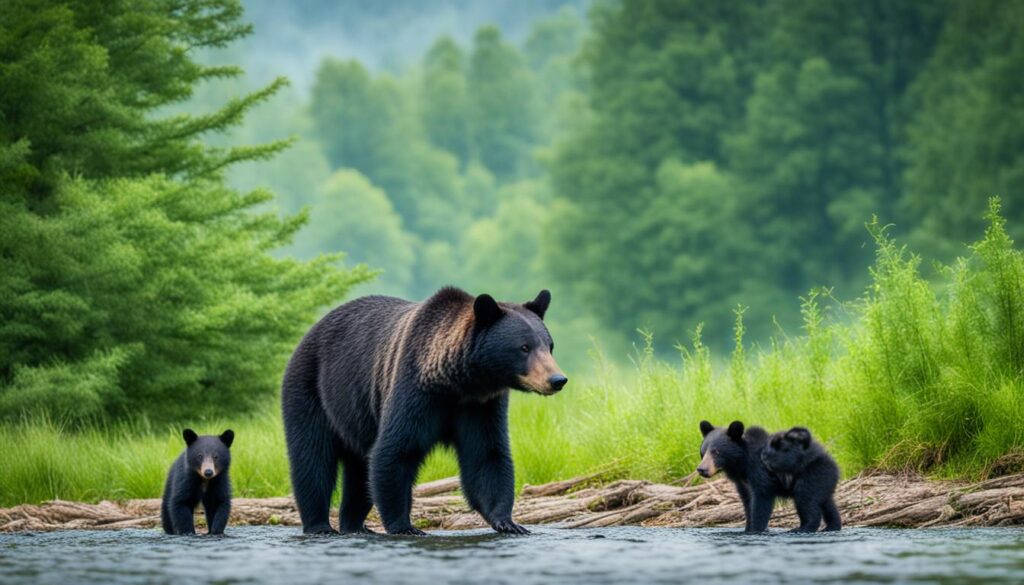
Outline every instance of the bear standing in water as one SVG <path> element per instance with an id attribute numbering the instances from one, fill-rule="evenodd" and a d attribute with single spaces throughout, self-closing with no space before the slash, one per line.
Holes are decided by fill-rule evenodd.
<path id="1" fill-rule="evenodd" d="M 832 498 L 839 478 L 839 468 L 819 444 L 810 442 L 810 433 L 799 427 L 769 436 L 765 430 L 756 426 L 745 428 L 743 422 L 735 421 L 726 428 L 715 427 L 707 421 L 701 421 L 700 428 L 704 438 L 700 450 L 702 460 L 696 471 L 703 477 L 710 478 L 721 470 L 734 483 L 743 506 L 746 519 L 745 532 L 763 532 L 767 530 L 776 498 L 793 498 L 801 524 L 794 532 L 816 532 L 824 516 L 827 530 L 839 530 L 841 525 L 838 511 Z"/>
<path id="2" fill-rule="evenodd" d="M 288 365 L 282 385 L 282 411 L 294 494 L 305 533 L 334 533 L 329 523 L 329 509 L 340 462 L 344 467 L 340 525 L 341 532 L 367 532 L 364 522 L 374 503 L 388 534 L 425 534 L 410 523 L 412 489 L 418 469 L 429 451 L 438 443 L 454 447 L 459 461 L 462 490 L 468 503 L 499 533 L 524 534 L 527 530 L 513 522 L 514 474 L 509 444 L 507 414 L 510 388 L 547 395 L 556 393 L 568 382 L 552 358 L 553 342 L 542 320 L 551 300 L 547 290 L 526 304 L 500 303 L 488 295 L 472 296 L 456 288 L 445 288 L 420 303 L 382 296 L 363 297 L 339 306 L 314 325 L 300 343 Z"/>
<path id="3" fill-rule="evenodd" d="M 761 461 L 792 497 L 801 523 L 795 532 L 816 532 L 824 519 L 826 532 L 841 530 L 841 518 L 834 500 L 834 492 L 840 477 L 839 467 L 821 444 L 813 440 L 809 430 L 802 427 L 794 427 L 789 430 L 772 434 L 761 453 Z"/>
<path id="4" fill-rule="evenodd" d="M 234 431 L 228 430 L 218 436 L 198 436 L 192 429 L 185 429 L 182 434 L 187 447 L 171 466 L 165 485 L 161 507 L 161 520 L 164 531 L 168 534 L 195 534 L 193 513 L 197 505 L 202 501 L 209 534 L 223 534 L 229 518 L 231 501 L 231 489 L 228 471 L 230 464 L 230 447 L 234 438 Z"/>

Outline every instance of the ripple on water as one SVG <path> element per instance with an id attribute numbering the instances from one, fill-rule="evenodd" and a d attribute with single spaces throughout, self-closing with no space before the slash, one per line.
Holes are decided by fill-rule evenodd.
<path id="1" fill-rule="evenodd" d="M 306 537 L 289 527 L 238 527 L 224 537 L 171 537 L 154 530 L 76 531 L 41 534 L 0 535 L 0 583 L 106 584 L 125 585 L 138 583 L 247 584 L 344 582 L 517 584 L 658 582 L 749 583 L 755 574 L 757 583 L 875 583 L 898 582 L 968 583 L 1024 583 L 1024 532 L 1020 529 L 953 529 L 907 530 L 853 529 L 831 534 L 803 535 L 786 534 L 744 535 L 733 529 L 682 529 L 626 527 L 580 530 L 539 527 L 528 537 L 504 537 L 485 531 L 436 533 L 426 538 L 361 535 L 338 537 Z"/>

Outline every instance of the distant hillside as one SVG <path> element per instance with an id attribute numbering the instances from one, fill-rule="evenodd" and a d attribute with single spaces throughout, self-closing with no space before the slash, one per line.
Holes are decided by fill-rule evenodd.
<path id="1" fill-rule="evenodd" d="M 468 42 L 479 27 L 486 24 L 498 24 L 506 38 L 518 43 L 527 33 L 534 21 L 557 12 L 562 6 L 574 6 L 583 14 L 590 2 L 586 0 L 389 0 L 381 2 L 367 2 L 363 0 L 304 0 L 296 2 L 281 2 L 277 0 L 245 0 L 246 12 L 244 19 L 254 24 L 255 33 L 235 49 L 245 58 L 241 64 L 251 78 L 262 82 L 284 73 L 301 90 L 311 85 L 316 66 L 327 55 L 357 59 L 373 69 L 398 69 L 412 60 L 419 59 L 439 36 L 446 34 L 461 42 Z"/>

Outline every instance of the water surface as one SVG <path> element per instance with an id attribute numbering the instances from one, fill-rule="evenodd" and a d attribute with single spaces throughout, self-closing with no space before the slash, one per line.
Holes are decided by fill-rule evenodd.
<path id="1" fill-rule="evenodd" d="M 918 530 L 851 529 L 836 534 L 743 536 L 734 529 L 682 529 L 626 527 L 579 530 L 537 527 L 529 537 L 503 537 L 487 531 L 437 532 L 424 538 L 371 536 L 305 537 L 294 527 L 229 527 L 226 537 L 172 537 L 153 530 L 89 531 L 0 535 L 0 583 L 104 584 L 167 583 L 207 584 L 402 583 L 514 583 L 518 585 L 561 583 L 697 582 L 702 583 L 1024 583 L 1024 529 L 940 529 Z"/>

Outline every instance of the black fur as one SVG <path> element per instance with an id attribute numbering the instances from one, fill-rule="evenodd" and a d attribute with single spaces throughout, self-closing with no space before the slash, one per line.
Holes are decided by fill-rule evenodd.
<path id="1" fill-rule="evenodd" d="M 800 522 L 797 532 L 816 532 L 824 519 L 826 532 L 841 530 L 841 518 L 834 500 L 834 492 L 840 477 L 838 466 L 822 445 L 813 439 L 809 430 L 802 427 L 794 427 L 787 431 L 781 431 L 771 435 L 761 454 L 761 460 L 766 467 L 779 481 L 793 499 Z"/>
<path id="2" fill-rule="evenodd" d="M 539 364 L 553 365 L 550 336 L 541 319 L 551 298 L 546 290 L 527 304 L 498 303 L 488 295 L 473 297 L 458 289 L 444 288 L 421 304 L 384 296 L 363 297 L 337 307 L 316 324 L 301 341 L 286 369 L 282 390 L 282 408 L 293 490 L 305 533 L 334 532 L 329 523 L 329 504 L 336 485 L 339 462 L 343 468 L 343 495 L 339 522 L 341 532 L 364 532 L 367 514 L 375 503 L 388 534 L 423 534 L 410 523 L 412 489 L 419 467 L 430 450 L 439 443 L 455 447 L 466 501 L 499 533 L 526 533 L 525 529 L 513 522 L 514 475 L 507 430 L 508 388 L 529 389 L 543 393 L 555 393 L 566 381 L 555 368 L 545 389 L 523 378 L 531 373 L 542 373 Z"/>
<path id="3" fill-rule="evenodd" d="M 701 421 L 700 428 L 704 438 L 701 447 L 702 462 L 696 471 L 707 478 L 720 469 L 734 483 L 744 508 L 747 532 L 762 532 L 767 530 L 776 498 L 793 498 L 802 525 L 794 531 L 816 532 L 824 515 L 827 525 L 826 530 L 838 530 L 840 526 L 839 514 L 832 497 L 839 478 L 839 469 L 821 446 L 810 441 L 810 434 L 806 434 L 807 444 L 798 452 L 788 439 L 776 440 L 785 433 L 770 435 L 760 427 L 745 428 L 742 422 L 735 421 L 727 428 L 715 427 L 707 421 Z M 775 441 L 778 446 L 768 450 L 771 441 Z M 769 460 L 767 466 L 762 458 Z"/>
<path id="4" fill-rule="evenodd" d="M 228 430 L 219 436 L 198 436 L 190 429 L 184 429 L 183 434 L 187 447 L 171 466 L 165 485 L 161 507 L 161 520 L 164 531 L 168 534 L 195 534 L 193 514 L 197 505 L 201 502 L 203 506 L 209 534 L 223 534 L 230 514 L 231 500 L 231 489 L 229 476 L 230 458 L 230 447 L 234 438 L 234 431 Z M 211 474 L 208 478 L 203 476 L 204 461 Z"/>

